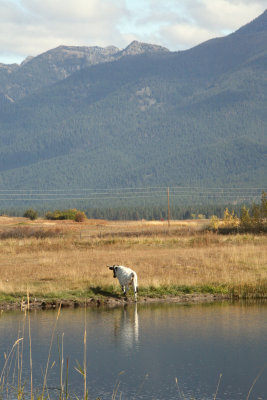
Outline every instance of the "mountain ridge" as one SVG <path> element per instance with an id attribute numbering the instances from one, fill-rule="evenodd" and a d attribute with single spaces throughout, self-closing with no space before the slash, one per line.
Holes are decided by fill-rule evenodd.
<path id="1" fill-rule="evenodd" d="M 0 187 L 20 188 L 85 187 L 134 187 L 150 185 L 200 185 L 247 186 L 256 185 L 266 190 L 267 148 L 267 118 L 266 114 L 267 100 L 266 64 L 267 46 L 266 34 L 267 24 L 265 18 L 255 19 L 249 29 L 203 43 L 189 50 L 181 52 L 155 51 L 127 55 L 114 60 L 85 67 L 72 73 L 67 77 L 21 97 L 13 103 L 7 100 L 0 110 Z M 131 47 L 135 49 L 134 41 Z"/>
<path id="2" fill-rule="evenodd" d="M 150 54 L 168 52 L 166 48 L 160 46 L 133 41 L 126 48 L 122 50 L 114 46 L 101 47 L 97 46 L 68 46 L 62 45 L 47 51 L 34 57 L 28 56 L 20 65 L 16 64 L 0 64 L 0 94 L 15 101 L 20 99 L 47 86 L 64 79 L 73 73 L 87 67 L 98 64 L 117 60 L 122 57 L 146 53 Z"/>
<path id="3" fill-rule="evenodd" d="M 252 33 L 266 31 L 267 17 L 267 8 L 263 13 L 250 22 L 241 27 L 236 31 L 235 30 L 234 34 L 246 33 L 249 33 L 254 32 Z"/>

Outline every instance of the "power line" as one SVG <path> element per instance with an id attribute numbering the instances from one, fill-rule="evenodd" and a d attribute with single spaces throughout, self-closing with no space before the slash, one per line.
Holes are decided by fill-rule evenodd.
<path id="1" fill-rule="evenodd" d="M 45 202 L 50 201 L 93 201 L 141 199 L 166 197 L 167 190 L 169 196 L 173 199 L 184 199 L 195 198 L 195 200 L 208 201 L 214 200 L 219 198 L 226 202 L 227 200 L 232 201 L 234 200 L 239 201 L 253 200 L 257 199 L 261 196 L 263 189 L 256 187 L 242 187 L 244 188 L 222 187 L 217 188 L 215 187 L 185 186 L 163 187 L 153 187 L 127 188 L 108 188 L 104 189 L 80 188 L 54 189 L 0 189 L 0 202 L 41 201 Z"/>
<path id="2" fill-rule="evenodd" d="M 50 198 L 44 197 L 31 197 L 27 196 L 27 197 L 16 198 L 8 197 L 0 198 L 0 201 L 51 201 L 74 200 L 85 200 L 89 201 L 96 200 L 113 200 L 136 199 L 142 199 L 156 197 L 166 197 L 166 193 L 162 194 L 145 195 L 123 196 L 119 196 L 87 197 L 48 197 Z M 180 195 L 176 194 L 169 197 L 173 198 L 190 198 L 195 197 L 201 199 L 213 199 L 218 198 L 226 200 L 227 199 L 243 199 L 243 200 L 259 198 L 261 196 L 255 194 L 247 195 L 221 195 L 221 194 L 210 196 L 204 196 L 193 194 L 184 194 Z"/>
<path id="3" fill-rule="evenodd" d="M 106 189 L 102 191 L 91 189 L 73 189 L 69 191 L 67 190 L 22 190 L 24 191 L 16 190 L 0 190 L 0 195 L 12 195 L 16 196 L 21 195 L 21 196 L 28 195 L 64 195 L 68 195 L 73 193 L 79 193 L 83 192 L 90 191 L 90 195 L 98 195 L 121 194 L 121 193 L 132 194 L 150 193 L 152 194 L 157 193 L 161 193 L 166 192 L 166 188 L 156 188 L 152 190 L 149 188 L 144 188 L 137 191 L 136 189 L 132 189 L 132 191 L 121 189 Z M 170 192 L 174 194 L 176 193 L 180 194 L 185 193 L 202 193 L 206 194 L 227 193 L 236 193 L 238 194 L 241 190 L 241 193 L 249 194 L 251 192 L 256 193 L 263 190 L 259 188 L 248 188 L 246 189 L 242 188 L 238 189 L 224 188 L 199 189 L 193 188 L 170 188 Z"/>
<path id="4" fill-rule="evenodd" d="M 60 188 L 54 189 L 38 189 L 34 188 L 26 189 L 1 189 L 0 187 L 0 192 L 39 192 L 63 192 L 84 191 L 99 192 L 122 191 L 133 191 L 166 190 L 168 187 L 161 187 L 137 187 L 129 188 L 131 187 L 125 188 L 107 188 L 103 189 L 99 188 L 66 188 L 58 189 Z M 227 190 L 231 191 L 244 190 L 242 191 L 255 190 L 263 190 L 263 187 L 214 187 L 192 186 L 172 186 L 174 187 L 169 186 L 170 190 L 187 190 L 216 191 L 220 190 L 227 191 Z"/>

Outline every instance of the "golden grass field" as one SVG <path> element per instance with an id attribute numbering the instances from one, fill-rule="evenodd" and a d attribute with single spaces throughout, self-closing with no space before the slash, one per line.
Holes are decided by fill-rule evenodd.
<path id="1" fill-rule="evenodd" d="M 208 221 L 199 220 L 189 221 L 172 221 L 169 228 L 167 222 L 129 221 L 120 221 L 88 220 L 82 223 L 67 221 L 52 221 L 42 220 L 30 221 L 24 218 L 0 217 L 0 263 L 1 267 L 0 286 L 0 298 L 3 302 L 10 296 L 16 298 L 25 296 L 28 290 L 31 296 L 40 298 L 50 296 L 60 299 L 69 298 L 81 298 L 105 293 L 110 295 L 121 292 L 117 280 L 113 279 L 112 272 L 108 270 L 107 265 L 120 264 L 131 267 L 138 273 L 140 296 L 161 296 L 165 294 L 178 295 L 179 291 L 196 292 L 231 293 L 242 297 L 267 297 L 267 236 L 247 234 L 239 235 L 220 235 L 202 230 Z M 45 237 L 37 238 L 38 233 L 43 233 Z"/>

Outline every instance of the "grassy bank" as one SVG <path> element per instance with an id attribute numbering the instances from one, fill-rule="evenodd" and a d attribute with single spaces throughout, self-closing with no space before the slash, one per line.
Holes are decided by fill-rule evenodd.
<path id="1" fill-rule="evenodd" d="M 139 280 L 139 297 L 158 298 L 198 293 L 203 294 L 220 294 L 242 298 L 267 298 L 267 236 L 252 234 L 222 235 L 202 230 L 207 221 L 172 221 L 170 228 L 165 222 L 111 222 L 98 220 L 79 223 L 64 221 L 31 221 L 21 218 L 0 217 L 0 258 L 1 268 L 0 291 L 0 302 L 14 302 L 26 298 L 27 288 L 30 292 L 31 300 L 50 301 L 58 300 L 81 301 L 88 299 L 117 299 L 121 297 L 120 287 L 106 266 L 110 264 L 121 264 L 132 267 L 136 270 Z"/>

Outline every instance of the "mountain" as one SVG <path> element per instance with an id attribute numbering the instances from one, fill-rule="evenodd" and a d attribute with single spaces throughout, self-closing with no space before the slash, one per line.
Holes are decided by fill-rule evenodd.
<path id="1" fill-rule="evenodd" d="M 267 150 L 267 11 L 260 16 L 231 35 L 221 38 L 215 38 L 186 51 L 170 52 L 163 48 L 134 42 L 122 51 L 110 48 L 90 56 L 93 61 L 84 61 L 86 49 L 60 47 L 32 59 L 20 66 L 14 66 L 11 73 L 24 89 L 16 97 L 7 91 L 2 91 L 0 114 L 0 188 L 10 189 L 51 188 L 112 188 L 117 187 L 170 186 L 258 187 L 266 190 Z M 94 64 L 87 67 L 86 62 Z M 28 86 L 30 80 L 34 83 Z"/>
<path id="2" fill-rule="evenodd" d="M 261 15 L 259 16 L 249 23 L 242 27 L 238 30 L 237 29 L 236 34 L 240 34 L 238 33 L 245 34 L 266 32 L 267 14 L 267 10 L 265 10 L 265 12 Z"/>
<path id="3" fill-rule="evenodd" d="M 158 45 L 153 45 L 145 43 L 141 43 L 137 41 L 134 41 L 124 49 L 117 54 L 117 59 L 123 56 L 130 56 L 144 54 L 150 54 L 165 53 L 170 51 L 166 48 Z"/>
<path id="4" fill-rule="evenodd" d="M 91 47 L 60 46 L 54 49 L 48 51 L 36 57 L 28 57 L 19 65 L 8 65 L 0 64 L 0 81 L 1 85 L 0 94 L 11 101 L 15 101 L 41 89 L 42 88 L 53 84 L 68 77 L 74 72 L 78 71 L 86 67 L 100 63 L 113 61 L 125 56 L 134 54 L 137 55 L 145 52 L 151 54 L 159 52 L 166 52 L 168 50 L 160 46 L 145 44 L 134 41 L 127 48 L 122 51 L 114 46 L 110 46 L 103 48 L 97 46 Z"/>

